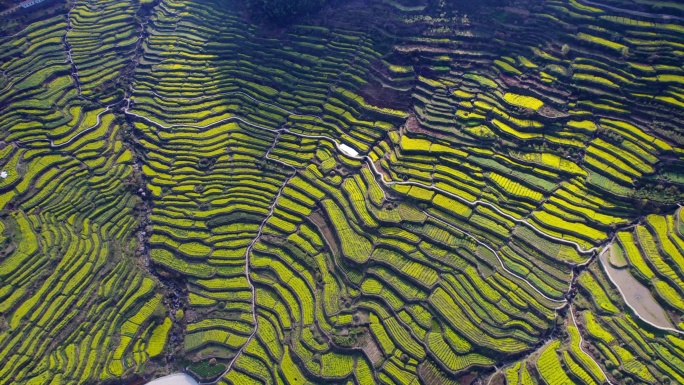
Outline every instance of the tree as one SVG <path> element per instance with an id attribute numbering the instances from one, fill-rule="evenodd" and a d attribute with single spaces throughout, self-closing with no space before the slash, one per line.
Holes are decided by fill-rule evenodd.
<path id="1" fill-rule="evenodd" d="M 628 47 L 624 47 L 620 49 L 620 53 L 623 59 L 626 59 L 630 56 L 630 52 Z"/>

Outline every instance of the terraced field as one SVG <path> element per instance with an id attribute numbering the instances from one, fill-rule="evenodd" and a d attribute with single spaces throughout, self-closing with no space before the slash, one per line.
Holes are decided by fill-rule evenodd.
<path id="1" fill-rule="evenodd" d="M 248 21 L 240 5 L 217 1 L 75 1 L 68 14 L 47 16 L 0 40 L 0 383 L 139 383 L 182 370 L 208 383 L 473 384 L 684 384 L 684 194 L 684 27 L 681 4 L 665 1 L 655 9 L 637 0 L 613 0 L 604 4 L 582 0 L 550 0 L 464 14 L 433 4 L 390 0 L 348 4 L 275 30 Z"/>
<path id="2" fill-rule="evenodd" d="M 83 77 L 72 76 L 72 70 L 82 64 L 78 57 L 68 60 L 63 41 L 69 22 L 63 17 L 54 17 L 32 25 L 17 35 L 2 41 L 3 80 L 2 105 L 2 165 L 4 178 L 0 181 L 0 204 L 3 208 L 2 225 L 1 311 L 2 317 L 0 339 L 2 360 L 0 377 L 3 383 L 85 383 L 119 378 L 127 367 L 142 370 L 146 361 L 162 353 L 171 322 L 166 316 L 160 288 L 144 269 L 139 268 L 135 256 L 139 246 L 135 234 L 138 223 L 136 207 L 140 200 L 129 189 L 136 173 L 131 152 L 123 142 L 124 122 L 117 116 L 114 105 L 103 106 L 81 97 L 81 90 L 92 84 Z"/>

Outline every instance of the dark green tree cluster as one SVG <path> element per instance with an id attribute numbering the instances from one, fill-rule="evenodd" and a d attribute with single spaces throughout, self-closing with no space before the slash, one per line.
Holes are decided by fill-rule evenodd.
<path id="1" fill-rule="evenodd" d="M 247 0 L 248 7 L 253 17 L 261 19 L 265 19 L 278 24 L 287 24 L 299 16 L 309 13 L 315 12 L 322 8 L 327 2 L 327 0 Z"/>

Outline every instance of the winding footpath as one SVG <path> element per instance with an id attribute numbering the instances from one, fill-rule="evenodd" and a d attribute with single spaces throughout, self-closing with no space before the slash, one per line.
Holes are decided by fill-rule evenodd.
<path id="1" fill-rule="evenodd" d="M 495 205 L 489 202 L 481 200 L 470 201 L 462 197 L 432 185 L 427 185 L 420 183 L 408 181 L 385 181 L 382 174 L 377 169 L 371 158 L 367 155 L 362 157 L 367 161 L 372 168 L 375 174 L 378 175 L 382 183 L 386 186 L 390 187 L 394 185 L 407 185 L 420 187 L 432 190 L 456 199 L 473 207 L 480 204 L 489 208 L 513 222 L 525 225 L 538 234 L 552 240 L 569 245 L 574 246 L 579 253 L 584 254 L 592 253 L 597 250 L 597 247 L 593 247 L 585 250 L 579 243 L 550 235 L 540 230 L 525 220 L 516 218 L 513 216 L 502 211 Z"/>
<path id="2" fill-rule="evenodd" d="M 227 117 L 203 126 L 192 125 L 188 124 L 176 124 L 167 126 L 141 115 L 129 111 L 129 106 L 123 109 L 125 113 L 142 119 L 158 127 L 169 129 L 177 127 L 187 127 L 199 129 L 205 129 L 223 123 L 233 121 L 237 121 L 253 127 L 272 132 L 285 132 L 293 135 L 310 139 L 317 139 L 329 141 L 341 152 L 350 158 L 367 162 L 373 172 L 385 186 L 390 187 L 394 185 L 412 185 L 432 190 L 456 199 L 471 206 L 475 206 L 479 204 L 486 206 L 490 208 L 511 221 L 525 225 L 538 234 L 551 240 L 575 247 L 578 252 L 582 254 L 594 253 L 599 247 L 593 247 L 585 250 L 579 243 L 547 234 L 534 226 L 525 220 L 517 218 L 509 214 L 504 212 L 495 205 L 489 202 L 481 200 L 470 201 L 462 197 L 432 185 L 427 185 L 416 182 L 406 181 L 389 181 L 385 180 L 383 174 L 378 170 L 371 157 L 367 155 L 359 155 L 355 156 L 350 154 L 341 147 L 342 143 L 330 137 L 322 135 L 311 135 L 295 132 L 288 129 L 274 129 L 250 122 L 242 118 L 235 116 Z M 235 91 L 218 95 L 231 95 L 240 94 L 258 103 L 276 108 L 292 116 L 306 117 L 313 118 L 323 121 L 319 116 L 300 114 L 287 110 L 275 105 L 258 100 L 243 92 L 239 91 Z M 211 96 L 202 96 L 193 98 L 185 98 L 187 100 L 195 100 Z M 183 100 L 184 98 L 167 98 L 165 99 Z M 152 91 L 152 93 L 161 98 L 161 96 Z"/>
<path id="3" fill-rule="evenodd" d="M 317 139 L 329 141 L 341 152 L 350 158 L 362 161 L 366 161 L 376 177 L 387 187 L 395 185 L 413 185 L 439 192 L 454 198 L 471 206 L 475 206 L 479 204 L 485 205 L 510 220 L 527 226 L 540 235 L 555 241 L 574 246 L 578 252 L 585 254 L 594 252 L 598 247 L 594 247 L 585 250 L 576 242 L 546 234 L 523 219 L 516 218 L 502 211 L 492 203 L 480 200 L 470 201 L 464 198 L 434 186 L 430 186 L 415 182 L 401 182 L 385 180 L 383 174 L 378 170 L 371 157 L 367 155 L 352 156 L 342 149 L 342 143 L 330 137 L 322 135 L 311 135 L 299 133 L 284 128 L 276 129 L 253 123 L 237 116 L 232 116 L 215 121 L 203 126 L 184 124 L 164 125 L 145 116 L 131 112 L 128 104 L 124 109 L 125 113 L 138 118 L 163 129 L 171 129 L 177 127 L 188 127 L 202 130 L 220 124 L 233 121 L 240 122 L 249 126 L 278 134 L 285 133 L 310 139 Z M 438 218 L 426 213 L 429 217 L 458 231 L 472 238 L 479 244 L 485 247 L 496 256 L 504 271 L 516 278 L 524 282 L 547 300 L 557 303 L 563 303 L 557 309 L 567 306 L 567 300 L 558 300 L 549 297 L 536 288 L 531 282 L 507 269 L 503 261 L 495 250 L 474 236 L 445 222 Z M 279 109 L 291 115 L 304 116 L 320 119 L 320 117 L 308 115 L 299 115 L 271 104 L 260 101 L 240 91 L 226 94 L 240 94 L 258 103 L 262 103 Z M 283 162 L 270 158 L 269 159 L 290 167 L 294 167 Z M 186 100 L 196 100 L 202 97 L 188 98 Z"/>
<path id="4" fill-rule="evenodd" d="M 15 142 L 19 145 L 25 145 L 30 143 L 41 142 L 47 142 L 50 148 L 59 148 L 70 144 L 73 140 L 77 139 L 82 136 L 100 126 L 101 122 L 101 116 L 109 111 L 113 105 L 109 105 L 102 111 L 97 114 L 95 124 L 90 127 L 86 128 L 79 132 L 75 134 L 65 142 L 57 144 L 51 139 L 44 139 L 42 138 L 23 141 L 19 140 Z"/>
<path id="5" fill-rule="evenodd" d="M 73 10 L 77 6 L 74 3 L 67 14 L 67 25 L 66 32 L 62 38 L 62 42 L 64 46 L 65 51 L 67 60 L 72 70 L 71 74 L 75 81 L 78 89 L 78 95 L 82 97 L 82 87 L 79 74 L 78 69 L 73 59 L 72 52 L 72 48 L 68 41 L 68 35 L 73 29 L 73 24 L 71 15 Z"/>
<path id="6" fill-rule="evenodd" d="M 484 247 L 495 255 L 500 264 L 504 271 L 505 271 L 512 276 L 528 284 L 530 287 L 544 298 L 549 301 L 558 303 L 562 303 L 562 305 L 554 309 L 558 310 L 566 306 L 567 300 L 558 300 L 547 296 L 528 281 L 524 278 L 507 269 L 503 261 L 500 257 L 497 251 L 471 234 L 432 215 L 426 212 L 424 212 L 428 217 L 467 236 L 471 238 L 478 244 Z"/>
<path id="7" fill-rule="evenodd" d="M 520 219 L 502 211 L 499 207 L 489 202 L 478 199 L 471 201 L 460 196 L 432 185 L 409 181 L 398 181 L 386 180 L 383 173 L 379 171 L 372 158 L 368 154 L 358 155 L 351 154 L 343 148 L 341 142 L 333 138 L 323 135 L 311 135 L 295 132 L 285 128 L 276 129 L 256 124 L 237 116 L 232 116 L 201 126 L 185 124 L 164 125 L 145 116 L 130 111 L 130 101 L 123 109 L 126 114 L 138 118 L 163 129 L 170 129 L 176 127 L 188 127 L 202 130 L 220 124 L 233 121 L 276 134 L 276 138 L 264 157 L 294 169 L 295 173 L 287 179 L 278 192 L 271 206 L 269 214 L 260 226 L 258 234 L 251 242 L 245 255 L 245 266 L 247 279 L 252 293 L 252 314 L 255 327 L 247 342 L 242 346 L 225 371 L 219 379 L 226 375 L 232 368 L 235 362 L 246 347 L 251 342 L 258 330 L 258 321 L 256 307 L 256 293 L 255 288 L 249 276 L 250 270 L 249 255 L 253 247 L 260 237 L 265 223 L 273 214 L 276 203 L 284 188 L 297 171 L 295 167 L 284 162 L 268 157 L 282 133 L 286 133 L 303 138 L 324 140 L 333 144 L 341 153 L 350 158 L 367 163 L 375 178 L 388 188 L 397 185 L 417 186 L 435 191 L 455 199 L 472 207 L 483 205 L 493 210 L 505 218 L 515 223 L 526 226 L 539 235 L 550 240 L 572 246 L 581 254 L 590 254 L 595 252 L 602 246 L 596 246 L 586 249 L 577 242 L 547 234 L 524 219 Z M 543 298 L 551 302 L 561 304 L 555 308 L 556 312 L 569 304 L 568 299 L 558 300 L 547 296 L 525 278 L 509 270 L 497 251 L 473 235 L 450 224 L 424 211 L 428 217 L 469 237 L 495 255 L 499 263 L 504 271 L 519 280 L 524 282 Z M 314 118 L 324 122 L 322 118 L 318 116 L 297 114 L 272 104 L 261 101 L 241 91 L 237 91 L 225 94 L 239 94 L 261 104 L 270 106 L 291 116 L 297 116 Z M 679 334 L 684 334 L 676 329 L 659 327 L 645 320 L 639 313 L 635 311 L 636 316 L 659 329 Z M 197 100 L 216 96 L 216 95 L 184 98 L 186 100 Z M 583 341 L 580 332 L 580 350 L 596 363 L 581 346 Z M 586 263 L 572 265 L 580 267 L 585 266 L 592 261 L 591 257 Z M 569 306 L 573 323 L 576 327 L 572 306 Z M 153 91 L 154 95 L 162 99 L 167 99 Z M 602 250 L 603 254 L 610 247 L 610 243 Z M 599 366 L 609 384 L 613 385 L 608 378 Z M 611 279 L 614 285 L 622 292 L 618 285 Z M 495 374 L 502 368 L 495 368 Z"/>
<path id="8" fill-rule="evenodd" d="M 273 215 L 279 199 L 286 187 L 297 172 L 296 168 L 281 162 L 295 170 L 283 183 L 280 187 L 269 208 L 269 212 L 259 226 L 257 233 L 248 246 L 244 254 L 245 264 L 245 276 L 251 292 L 251 310 L 254 327 L 252 332 L 245 343 L 241 347 L 227 366 L 224 372 L 215 380 L 210 382 L 200 383 L 200 385 L 205 385 L 214 384 L 221 380 L 230 371 L 237 360 L 252 341 L 258 332 L 259 323 L 258 319 L 256 295 L 256 287 L 252 281 L 250 275 L 251 270 L 250 261 L 251 252 L 263 233 L 263 229 L 268 221 Z M 279 132 L 274 139 L 273 143 L 266 153 L 265 158 L 276 161 L 268 156 L 275 146 L 279 138 L 280 134 Z"/>
<path id="9" fill-rule="evenodd" d="M 578 346 L 581 352 L 592 361 L 601 372 L 604 376 L 604 380 L 610 385 L 614 385 L 608 378 L 607 374 L 605 372 L 589 353 L 585 351 L 582 345 L 584 341 L 581 333 L 577 325 L 572 306 L 570 306 L 570 312 L 571 318 L 573 325 L 576 329 L 579 337 Z"/>

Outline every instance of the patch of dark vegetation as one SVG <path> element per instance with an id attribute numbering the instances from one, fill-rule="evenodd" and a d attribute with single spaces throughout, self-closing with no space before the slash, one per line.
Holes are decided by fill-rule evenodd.
<path id="1" fill-rule="evenodd" d="M 12 0 L 3 0 L 1 1 L 0 2 L 0 11 L 5 11 L 15 6 L 17 2 Z"/>
<path id="2" fill-rule="evenodd" d="M 215 380 L 220 375 L 226 370 L 226 365 L 218 362 L 213 358 L 208 360 L 204 360 L 190 365 L 187 367 L 187 371 L 201 382 L 206 382 Z"/>
<path id="3" fill-rule="evenodd" d="M 384 86 L 380 81 L 370 81 L 365 87 L 360 90 L 359 95 L 362 96 L 367 103 L 378 107 L 399 110 L 407 110 L 411 102 L 410 97 L 410 93 Z"/>
<path id="4" fill-rule="evenodd" d="M 359 7 L 364 9 L 373 7 L 384 2 L 381 0 L 363 0 L 359 1 L 349 0 L 246 0 L 246 7 L 250 17 L 253 21 L 270 23 L 280 26 L 290 25 L 300 21 L 303 17 L 318 15 L 322 9 L 330 9 L 334 10 L 341 7 Z M 422 1 L 405 0 L 403 1 L 394 1 L 395 6 L 405 9 L 424 9 L 426 13 L 432 14 L 436 17 L 448 17 L 466 14 L 483 13 L 509 5 L 510 0 L 484 0 L 475 2 L 468 0 L 430 0 L 426 3 Z M 366 22 L 372 24 L 382 24 L 384 20 L 391 20 L 373 13 L 366 13 Z M 504 14 L 497 11 L 496 15 Z"/>
<path id="5" fill-rule="evenodd" d="M 256 20 L 272 22 L 278 25 L 285 25 L 290 24 L 298 18 L 304 15 L 317 12 L 329 2 L 326 0 L 247 0 L 247 7 L 252 18 Z"/>
<path id="6" fill-rule="evenodd" d="M 637 206 L 640 207 L 650 207 L 653 203 L 657 208 L 658 203 L 671 204 L 676 204 L 684 199 L 684 194 L 679 187 L 665 181 L 661 181 L 657 182 L 647 182 L 635 187 L 633 190 L 633 198 L 641 200 Z M 653 211 L 658 212 L 661 210 L 652 210 L 654 209 L 645 211 Z"/>
<path id="7" fill-rule="evenodd" d="M 48 19 L 60 14 L 66 14 L 70 6 L 68 1 L 52 0 L 46 0 L 31 7 L 27 8 L 23 8 L 19 6 L 19 1 L 5 1 L 0 2 L 0 37 L 15 34 L 28 26 L 29 24 Z"/>

